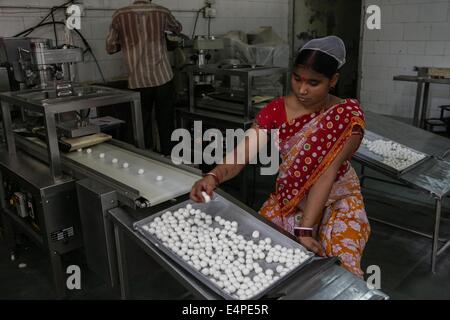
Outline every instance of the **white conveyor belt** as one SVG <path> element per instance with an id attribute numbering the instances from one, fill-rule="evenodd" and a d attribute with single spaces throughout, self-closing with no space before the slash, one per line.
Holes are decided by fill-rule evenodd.
<path id="1" fill-rule="evenodd" d="M 123 149 L 107 143 L 104 143 L 88 149 L 84 149 L 80 152 L 76 151 L 66 155 L 66 157 L 90 168 L 123 184 L 131 187 L 139 191 L 141 196 L 150 201 L 152 205 L 158 204 L 187 193 L 190 191 L 193 185 L 200 177 L 186 171 Z M 117 162 L 114 164 L 112 159 L 117 159 Z"/>

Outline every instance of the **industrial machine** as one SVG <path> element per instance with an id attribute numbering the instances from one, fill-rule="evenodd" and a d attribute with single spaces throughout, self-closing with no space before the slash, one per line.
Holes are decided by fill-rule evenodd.
<path id="1" fill-rule="evenodd" d="M 82 237 L 75 184 L 75 180 L 69 176 L 64 177 L 55 184 L 46 165 L 33 158 L 19 154 L 15 157 L 9 157 L 7 152 L 3 149 L 0 153 L 0 175 L 1 183 L 0 187 L 2 218 L 4 224 L 7 243 L 11 253 L 11 261 L 16 259 L 16 233 L 25 234 L 34 244 L 48 254 L 51 264 L 52 275 L 58 297 L 64 297 L 65 287 L 63 263 L 61 257 L 65 254 L 82 246 Z"/>
<path id="2" fill-rule="evenodd" d="M 75 64 L 83 61 L 83 51 L 79 48 L 71 48 L 67 47 L 59 48 L 53 48 L 50 39 L 30 38 L 0 38 L 0 69 L 0 73 L 6 73 L 8 77 L 8 85 L 11 91 L 30 88 L 45 88 L 54 86 L 58 89 L 57 96 L 71 95 L 69 84 L 75 80 L 76 75 L 75 68 Z"/>
<path id="3" fill-rule="evenodd" d="M 200 86 L 209 88 L 213 85 L 214 81 L 214 74 L 212 73 L 205 72 L 202 68 L 210 63 L 212 58 L 212 52 L 215 50 L 223 50 L 224 46 L 223 39 L 212 37 L 197 36 L 193 42 L 193 49 L 195 53 L 190 58 L 193 63 L 198 67 L 193 75 L 193 80 L 197 88 Z"/>
<path id="4" fill-rule="evenodd" d="M 244 119 L 251 119 L 261 106 L 277 96 L 281 95 L 285 92 L 286 76 L 287 70 L 283 68 L 252 65 L 217 64 L 215 65 L 207 65 L 200 67 L 191 67 L 189 71 L 189 92 L 195 92 L 196 81 L 195 80 L 195 75 L 200 72 L 214 75 L 214 79 L 221 79 L 219 83 L 215 86 L 215 91 L 197 98 L 195 94 L 190 94 L 189 101 L 189 112 L 196 112 L 196 110 L 203 109 L 211 110 L 220 114 L 231 114 Z M 278 86 L 274 85 L 275 88 L 265 90 L 257 86 L 258 78 L 266 78 L 274 75 L 278 75 Z"/>
<path id="5" fill-rule="evenodd" d="M 63 168 L 62 158 L 64 158 L 63 147 L 58 139 L 56 124 L 57 114 L 86 109 L 86 107 L 100 107 L 123 102 L 131 103 L 131 109 L 136 145 L 140 147 L 144 146 L 139 93 L 102 87 L 73 85 L 74 96 L 58 96 L 55 88 L 25 90 L 0 93 L 0 99 L 5 137 L 7 148 L 2 146 L 0 164 L 1 180 L 0 198 L 5 227 L 11 252 L 11 258 L 15 259 L 15 231 L 24 233 L 39 246 L 49 253 L 52 264 L 52 272 L 58 297 L 63 297 L 65 292 L 64 272 L 62 270 L 61 255 L 81 247 L 83 240 L 78 206 L 76 185 L 77 175 L 71 169 Z M 40 139 L 29 132 L 21 130 L 13 130 L 11 115 L 11 105 L 40 114 L 45 119 L 44 139 Z M 136 192 L 122 191 L 134 207 L 138 204 L 147 202 Z M 78 171 L 82 178 L 88 175 L 82 169 Z M 19 140 L 29 144 L 28 146 L 21 146 Z"/>
<path id="6" fill-rule="evenodd" d="M 76 63 L 83 62 L 83 53 L 81 49 L 65 46 L 61 48 L 54 48 L 50 39 L 32 38 L 0 38 L 0 91 L 14 91 L 32 89 L 44 89 L 42 99 L 48 99 L 80 96 L 87 93 L 76 91 L 74 84 L 76 78 Z M 86 109 L 78 110 L 72 114 L 59 115 L 56 125 L 61 136 L 69 138 L 76 138 L 88 135 L 99 133 L 100 129 L 98 125 L 90 122 L 90 106 L 86 105 Z M 26 116 L 36 116 L 23 109 L 22 116 L 23 123 L 27 121 Z"/>

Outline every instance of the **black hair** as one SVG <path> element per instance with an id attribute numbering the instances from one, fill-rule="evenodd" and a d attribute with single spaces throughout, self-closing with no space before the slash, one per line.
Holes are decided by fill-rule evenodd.
<path id="1" fill-rule="evenodd" d="M 301 65 L 311 69 L 325 76 L 330 79 L 337 73 L 339 64 L 337 60 L 329 55 L 317 50 L 306 49 L 299 52 L 295 61 L 294 67 Z"/>

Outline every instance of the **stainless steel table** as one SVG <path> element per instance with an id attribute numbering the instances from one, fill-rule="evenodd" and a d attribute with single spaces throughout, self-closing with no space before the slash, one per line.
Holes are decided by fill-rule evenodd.
<path id="1" fill-rule="evenodd" d="M 427 114 L 428 109 L 429 89 L 431 83 L 439 84 L 443 84 L 450 85 L 450 79 L 443 78 L 443 79 L 436 78 L 415 76 L 409 75 L 397 75 L 399 76 L 394 76 L 393 80 L 398 81 L 416 82 L 417 84 L 415 106 L 414 110 L 413 123 L 414 126 L 422 128 L 424 127 L 424 121 Z"/>
<path id="2" fill-rule="evenodd" d="M 263 299 L 298 300 L 296 299 L 359 300 L 381 300 L 388 299 L 387 295 L 378 290 L 368 289 L 366 282 L 339 266 L 337 258 L 320 258 L 312 262 L 294 274 L 266 295 Z M 130 240 L 152 258 L 184 286 L 191 294 L 200 299 L 217 300 L 222 298 L 212 290 L 171 259 L 150 242 L 133 229 L 133 223 L 138 220 L 129 209 L 121 208 L 109 210 L 109 214 L 114 225 L 114 231 L 122 299 L 130 299 L 131 293 L 128 271 L 129 263 L 133 260 L 125 249 L 124 241 Z"/>
<path id="3" fill-rule="evenodd" d="M 442 203 L 446 196 L 450 194 L 450 163 L 443 158 L 450 148 L 450 140 L 393 119 L 370 112 L 365 112 L 366 118 L 367 129 L 380 135 L 386 138 L 432 156 L 433 157 L 409 171 L 398 176 L 384 170 L 377 162 L 360 156 L 357 152 L 354 158 L 362 164 L 364 169 L 365 165 L 395 179 L 404 185 L 410 186 L 427 194 L 435 200 L 435 209 L 434 230 L 433 235 L 428 235 L 400 226 L 389 223 L 392 226 L 424 236 L 432 238 L 431 271 L 435 272 L 437 257 L 450 245 L 450 241 L 439 238 Z M 438 244 L 440 240 L 446 243 L 439 249 Z M 363 179 L 365 178 L 363 169 Z M 386 221 L 379 220 L 381 223 Z"/>

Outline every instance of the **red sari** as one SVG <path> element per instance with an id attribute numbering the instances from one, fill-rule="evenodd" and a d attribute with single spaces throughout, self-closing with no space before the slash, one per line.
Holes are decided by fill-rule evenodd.
<path id="1" fill-rule="evenodd" d="M 279 129 L 280 151 L 282 158 L 275 190 L 260 210 L 260 214 L 292 233 L 295 226 L 299 225 L 303 213 L 301 208 L 305 203 L 309 190 L 320 177 L 329 167 L 351 136 L 356 133 L 361 134 L 365 126 L 364 115 L 357 101 L 352 99 L 346 99 L 324 111 L 301 116 L 289 122 L 286 117 L 285 98 L 281 97 L 275 100 L 266 106 L 256 117 L 256 122 L 259 127 L 265 129 Z M 360 265 L 361 256 L 370 233 L 370 228 L 364 207 L 358 178 L 349 161 L 345 161 L 338 170 L 338 174 L 324 209 L 322 219 L 317 231 L 319 241 L 323 248 L 323 255 L 340 257 L 343 267 L 359 276 L 363 275 Z"/>

